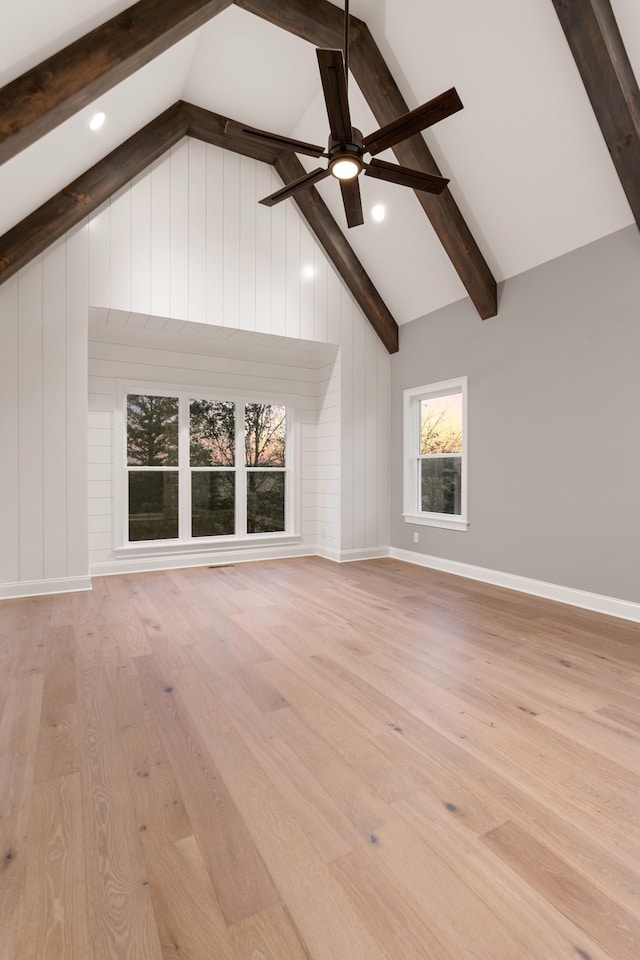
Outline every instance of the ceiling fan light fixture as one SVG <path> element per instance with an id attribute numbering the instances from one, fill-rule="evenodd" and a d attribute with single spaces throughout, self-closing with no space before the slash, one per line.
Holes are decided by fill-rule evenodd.
<path id="1" fill-rule="evenodd" d="M 232 121 L 227 121 L 224 132 L 252 135 L 279 151 L 284 150 L 328 159 L 328 164 L 296 178 L 259 202 L 270 207 L 331 176 L 339 181 L 347 227 L 351 228 L 364 224 L 359 174 L 436 195 L 441 194 L 449 182 L 447 178 L 377 159 L 377 155 L 417 134 L 462 108 L 462 104 L 454 88 L 391 121 L 364 138 L 360 130 L 352 125 L 348 95 L 349 61 L 349 0 L 344 0 L 344 42 L 342 50 L 318 48 L 316 52 L 329 124 L 328 146 L 326 152 L 321 147 L 252 128 L 246 128 Z M 379 204 L 372 215 L 377 222 L 384 220 L 384 210 Z M 305 0 L 300 0 L 299 6 L 312 6 Z M 373 158 L 365 163 L 364 156 L 368 154 Z"/>
<path id="2" fill-rule="evenodd" d="M 349 180 L 353 179 L 359 175 L 362 169 L 362 164 L 358 158 L 354 156 L 339 156 L 332 160 L 330 164 L 330 171 L 331 175 L 340 180 Z"/>

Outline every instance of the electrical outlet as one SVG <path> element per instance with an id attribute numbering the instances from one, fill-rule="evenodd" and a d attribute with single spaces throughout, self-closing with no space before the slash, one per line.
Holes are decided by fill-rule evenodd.
<path id="1" fill-rule="evenodd" d="M 418 543 L 419 541 L 419 534 L 418 532 L 414 532 L 413 537 L 413 541 L 414 543 Z"/>

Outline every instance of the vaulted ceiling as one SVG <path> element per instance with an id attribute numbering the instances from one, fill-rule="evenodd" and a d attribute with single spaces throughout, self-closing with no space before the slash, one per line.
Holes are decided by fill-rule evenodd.
<path id="1" fill-rule="evenodd" d="M 441 172 L 450 178 L 451 204 L 463 217 L 478 252 L 478 270 L 501 281 L 632 223 L 634 218 L 562 29 L 574 34 L 576 60 L 598 65 L 598 30 L 609 29 L 606 11 L 614 13 L 630 60 L 629 76 L 614 69 L 599 108 L 605 120 L 614 114 L 622 125 L 619 149 L 629 197 L 638 186 L 636 155 L 640 106 L 628 86 L 640 72 L 640 4 L 631 0 L 551 0 L 458 0 L 352 0 L 352 13 L 364 19 L 410 109 L 455 85 L 466 108 L 424 134 Z M 48 131 L 45 120 L 40 137 L 0 165 L 0 236 L 178 100 L 254 125 L 314 142 L 325 140 L 327 124 L 313 44 L 250 12 L 269 9 L 276 23 L 290 5 L 267 0 L 199 3 L 189 0 L 182 7 L 200 9 L 198 27 L 104 93 L 85 95 L 82 108 Z M 366 225 L 347 231 L 336 183 L 324 181 L 317 190 L 398 323 L 406 322 L 466 295 L 465 285 L 412 191 L 362 178 Z M 64 4 L 25 0 L 3 12 L 4 27 L 0 41 L 0 85 L 6 85 L 129 6 L 128 0 L 65 0 Z M 366 133 L 380 125 L 365 97 L 352 80 L 350 92 L 353 122 Z M 98 133 L 90 132 L 87 121 L 97 108 L 105 111 L 108 120 Z M 384 223 L 375 223 L 367 213 L 374 203 L 384 203 L 388 212 Z M 294 0 L 298 12 L 327 6 L 322 1 Z M 154 0 L 157 11 L 176 5 L 169 0 Z M 475 297 L 480 315 L 491 316 L 490 309 Z M 614 104 L 611 91 L 618 84 L 623 102 Z M 362 82 L 367 71 L 356 63 L 353 70 Z M 576 40 L 576 25 L 586 27 Z M 592 101 L 600 88 L 596 77 Z"/>

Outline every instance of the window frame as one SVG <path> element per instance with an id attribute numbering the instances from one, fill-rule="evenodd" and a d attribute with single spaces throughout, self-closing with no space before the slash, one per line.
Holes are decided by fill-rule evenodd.
<path id="1" fill-rule="evenodd" d="M 403 520 L 408 523 L 462 531 L 466 531 L 469 525 L 468 514 L 468 378 L 464 376 L 403 390 L 404 455 L 403 460 Z M 420 451 L 420 405 L 421 401 L 459 392 L 462 398 L 462 450 L 460 454 L 461 466 L 461 514 L 449 514 L 421 511 L 420 504 L 419 464 L 423 457 Z M 450 456 L 446 454 L 435 454 L 432 458 Z"/>
<path id="2" fill-rule="evenodd" d="M 300 542 L 300 530 L 299 480 L 300 472 L 298 398 L 283 394 L 277 396 L 234 390 L 214 390 L 197 386 L 191 387 L 133 381 L 118 381 L 116 409 L 114 419 L 114 556 L 119 557 L 154 553 L 163 555 L 208 552 L 217 549 L 279 545 Z M 130 468 L 127 462 L 127 396 L 135 394 L 178 398 L 178 467 L 130 467 L 135 470 L 152 471 L 171 469 L 178 471 L 178 538 L 160 540 L 130 541 L 128 535 L 128 476 Z M 189 436 L 189 404 L 192 399 L 212 401 L 233 401 L 236 406 L 236 426 L 242 424 L 242 429 L 236 429 L 234 466 L 192 467 L 190 461 Z M 245 532 L 205 537 L 193 537 L 191 533 L 192 471 L 210 472 L 227 471 L 235 473 L 235 527 Z M 237 411 L 247 403 L 261 403 L 286 407 L 285 466 L 257 468 L 245 465 L 244 436 L 244 416 Z M 258 533 L 246 533 L 246 501 L 247 473 L 252 470 L 283 472 L 285 476 L 285 531 Z"/>

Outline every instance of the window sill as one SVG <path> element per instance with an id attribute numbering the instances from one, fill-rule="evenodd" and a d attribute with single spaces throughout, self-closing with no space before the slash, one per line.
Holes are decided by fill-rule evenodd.
<path id="1" fill-rule="evenodd" d="M 231 549 L 251 549 L 256 547 L 283 546 L 301 543 L 302 538 L 298 535 L 294 535 L 286 534 L 256 534 L 243 537 L 229 537 L 191 541 L 161 541 L 136 544 L 130 544 L 114 549 L 113 554 L 116 559 L 156 556 L 192 556 L 206 553 L 227 552 Z"/>
<path id="2" fill-rule="evenodd" d="M 406 513 L 402 515 L 406 523 L 425 525 L 438 528 L 462 531 L 467 531 L 470 522 L 460 517 L 432 516 L 421 514 L 410 514 Z"/>

